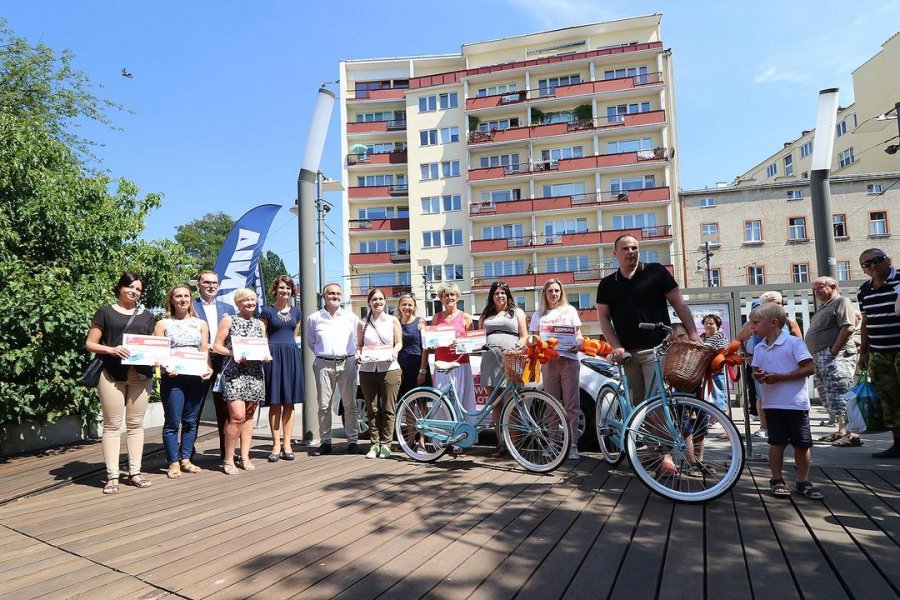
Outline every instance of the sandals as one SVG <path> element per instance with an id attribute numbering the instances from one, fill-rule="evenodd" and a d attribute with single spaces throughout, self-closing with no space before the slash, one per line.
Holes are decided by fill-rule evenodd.
<path id="1" fill-rule="evenodd" d="M 818 437 L 818 441 L 826 442 L 831 443 L 839 440 L 848 434 L 842 434 L 838 432 L 834 432 L 830 434 L 819 438 Z"/>
<path id="2" fill-rule="evenodd" d="M 692 477 L 700 478 L 717 474 L 717 470 L 712 466 L 702 461 L 698 461 L 692 465 L 688 471 L 688 475 Z"/>
<path id="3" fill-rule="evenodd" d="M 237 475 L 239 472 L 237 468 L 234 463 L 229 463 L 225 462 L 223 466 L 224 472 L 228 475 Z"/>
<path id="4" fill-rule="evenodd" d="M 858 447 L 863 445 L 862 439 L 857 435 L 852 434 L 848 434 L 832 442 L 831 445 L 837 447 Z"/>
<path id="5" fill-rule="evenodd" d="M 190 462 L 190 460 L 181 461 L 180 468 L 181 472 L 188 473 L 198 473 L 202 471 L 202 468 Z"/>
<path id="6" fill-rule="evenodd" d="M 815 500 L 822 500 L 824 497 L 823 493 L 818 489 L 809 481 L 798 481 L 796 484 L 796 490 L 807 498 Z"/>
<path id="7" fill-rule="evenodd" d="M 790 496 L 790 493 L 786 486 L 784 479 L 771 479 L 769 483 L 770 483 L 770 491 L 772 495 L 777 498 L 786 498 Z M 798 484 L 798 490 L 799 488 L 799 482 Z"/>
<path id="8" fill-rule="evenodd" d="M 107 481 L 102 491 L 103 494 L 116 494 L 119 490 L 119 482 L 117 478 L 115 479 L 110 478 Z"/>
<path id="9" fill-rule="evenodd" d="M 500 445 L 490 452 L 489 456 L 493 458 L 500 458 L 504 456 L 507 452 L 505 445 Z"/>
<path id="10" fill-rule="evenodd" d="M 128 480 L 128 484 L 134 487 L 143 489 L 149 487 L 153 484 L 150 480 L 146 479 L 139 473 L 135 474 L 129 475 Z"/>
<path id="11" fill-rule="evenodd" d="M 246 471 L 250 471 L 255 470 L 255 466 L 253 464 L 249 459 L 245 460 L 241 457 L 239 464 L 241 469 Z"/>
<path id="12" fill-rule="evenodd" d="M 166 473 L 167 478 L 174 479 L 180 477 L 181 473 L 181 466 L 177 463 L 170 464 Z"/>

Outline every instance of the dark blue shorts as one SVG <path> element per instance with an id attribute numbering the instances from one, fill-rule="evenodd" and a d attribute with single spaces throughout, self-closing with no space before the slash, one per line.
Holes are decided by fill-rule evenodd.
<path id="1" fill-rule="evenodd" d="M 808 415 L 808 411 L 787 409 L 769 409 L 764 409 L 768 430 L 768 444 L 774 446 L 783 446 L 790 445 L 796 448 L 809 448 L 813 446 Z"/>

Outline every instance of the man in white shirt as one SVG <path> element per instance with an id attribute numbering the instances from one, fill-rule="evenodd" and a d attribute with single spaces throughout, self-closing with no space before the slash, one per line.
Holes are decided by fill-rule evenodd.
<path id="1" fill-rule="evenodd" d="M 314 457 L 332 453 L 332 414 L 331 401 L 336 385 L 339 391 L 344 411 L 344 421 L 348 443 L 347 454 L 363 454 L 358 445 L 358 419 L 355 401 L 357 384 L 357 366 L 355 358 L 357 317 L 351 312 L 341 307 L 342 289 L 338 283 L 330 283 L 323 288 L 324 308 L 307 317 L 306 344 L 316 356 L 313 367 L 317 391 L 319 427 L 321 445 L 313 453 Z"/>

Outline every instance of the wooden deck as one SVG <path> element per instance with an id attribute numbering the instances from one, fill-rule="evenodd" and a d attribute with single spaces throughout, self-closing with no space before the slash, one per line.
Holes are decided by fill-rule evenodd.
<path id="1" fill-rule="evenodd" d="M 547 599 L 558 598 L 892 598 L 900 596 L 900 478 L 896 469 L 816 466 L 812 477 L 826 494 L 824 503 L 798 497 L 778 501 L 768 495 L 766 464 L 753 461 L 732 494 L 706 506 L 678 506 L 651 494 L 627 469 L 613 471 L 591 454 L 549 476 L 528 475 L 511 462 L 491 460 L 478 449 L 459 459 L 446 458 L 433 465 L 414 464 L 399 454 L 386 461 L 338 453 L 319 458 L 299 454 L 295 462 L 266 463 L 266 438 L 256 438 L 256 470 L 230 477 L 217 470 L 212 451 L 218 441 L 206 430 L 196 462 L 210 470 L 168 481 L 162 474 L 164 457 L 151 451 L 144 464 L 154 486 L 143 490 L 123 486 L 117 496 L 103 496 L 99 444 L 88 444 L 48 456 L 21 457 L 0 464 L 0 598 L 348 598 Z"/>

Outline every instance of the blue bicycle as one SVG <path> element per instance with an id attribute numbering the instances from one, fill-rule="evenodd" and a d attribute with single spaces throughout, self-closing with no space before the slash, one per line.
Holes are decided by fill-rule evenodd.
<path id="1" fill-rule="evenodd" d="M 739 433 L 730 418 L 711 404 L 691 395 L 670 391 L 665 384 L 661 364 L 670 343 L 668 339 L 653 349 L 653 375 L 647 385 L 646 398 L 639 404 L 633 407 L 623 366 L 619 364 L 620 380 L 617 387 L 605 389 L 597 399 L 595 422 L 602 455 L 611 465 L 618 465 L 626 453 L 636 474 L 653 492 L 677 502 L 688 503 L 703 503 L 716 499 L 729 491 L 740 478 L 744 464 L 744 452 Z M 654 329 L 671 333 L 671 328 L 661 323 L 640 323 L 641 329 Z"/>
<path id="2" fill-rule="evenodd" d="M 449 377 L 449 384 L 441 388 L 422 386 L 409 391 L 401 400 L 396 411 L 395 430 L 401 448 L 412 459 L 424 462 L 435 462 L 453 446 L 461 448 L 471 447 L 477 440 L 478 425 L 490 415 L 495 405 L 504 401 L 500 416 L 500 435 L 513 460 L 529 471 L 544 473 L 556 470 L 567 458 L 571 442 L 571 434 L 563 404 L 545 391 L 523 387 L 521 376 L 525 361 L 525 355 L 508 351 L 504 356 L 505 384 L 496 386 L 481 410 L 469 411 L 462 406 L 453 379 Z M 435 361 L 435 371 L 449 374 L 459 367 L 459 363 Z"/>

